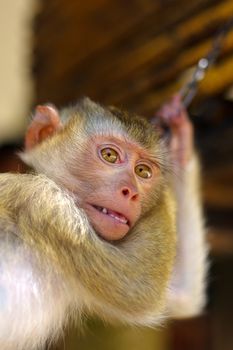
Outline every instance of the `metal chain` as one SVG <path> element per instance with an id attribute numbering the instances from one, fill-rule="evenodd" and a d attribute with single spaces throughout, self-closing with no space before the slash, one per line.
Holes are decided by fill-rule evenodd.
<path id="1" fill-rule="evenodd" d="M 197 64 L 193 74 L 189 82 L 182 87 L 179 92 L 182 97 L 184 106 L 187 108 L 193 99 L 197 92 L 199 82 L 203 79 L 206 73 L 207 69 L 214 64 L 219 56 L 222 49 L 224 40 L 226 36 L 233 26 L 233 16 L 220 30 L 216 35 L 213 41 L 212 47 L 208 54 L 204 57 L 199 60 Z"/>

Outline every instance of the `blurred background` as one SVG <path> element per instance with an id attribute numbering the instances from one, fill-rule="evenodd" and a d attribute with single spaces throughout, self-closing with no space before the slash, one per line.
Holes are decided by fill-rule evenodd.
<path id="1" fill-rule="evenodd" d="M 152 117 L 159 106 L 180 89 L 191 76 L 193 68 L 200 58 L 206 55 L 211 48 L 214 36 L 233 16 L 233 0 L 227 0 L 88 0 L 82 1 L 66 0 L 0 0 L 0 171 L 23 171 L 24 167 L 14 153 L 23 147 L 23 135 L 32 110 L 36 104 L 50 102 L 60 107 L 73 102 L 80 97 L 86 95 L 104 104 L 114 104 L 143 115 L 147 118 Z M 203 164 L 203 196 L 211 253 L 211 262 L 208 293 L 209 304 L 201 317 L 179 321 L 173 321 L 159 330 L 121 327 L 109 327 L 96 320 L 88 321 L 85 333 L 80 333 L 74 326 L 67 329 L 59 343 L 53 346 L 53 350 L 78 350 L 101 349 L 126 350 L 130 349 L 157 350 L 229 350 L 233 348 L 233 79 L 233 28 L 226 34 L 221 52 L 215 65 L 208 70 L 206 75 L 199 85 L 198 93 L 189 107 L 189 112 L 195 126 L 197 147 Z"/>

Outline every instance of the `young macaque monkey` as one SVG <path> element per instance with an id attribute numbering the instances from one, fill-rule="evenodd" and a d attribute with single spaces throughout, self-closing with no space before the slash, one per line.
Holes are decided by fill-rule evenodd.
<path id="1" fill-rule="evenodd" d="M 178 95 L 158 112 L 157 118 L 171 129 L 170 143 L 166 144 L 157 129 L 144 119 L 111 107 L 105 108 L 86 98 L 80 101 L 76 106 L 59 111 L 52 105 L 38 106 L 26 135 L 25 150 L 20 156 L 35 172 L 27 174 L 0 174 L 0 348 L 6 350 L 26 350 L 41 349 L 46 341 L 53 341 L 69 319 L 74 316 L 82 320 L 85 315 L 94 314 L 110 322 L 118 321 L 134 325 L 157 325 L 167 314 L 173 317 L 192 316 L 199 312 L 205 302 L 204 289 L 206 251 L 198 186 L 198 167 L 192 144 L 192 127 Z"/>

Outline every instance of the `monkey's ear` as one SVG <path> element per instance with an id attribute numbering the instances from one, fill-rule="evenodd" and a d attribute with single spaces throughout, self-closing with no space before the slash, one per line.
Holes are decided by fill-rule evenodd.
<path id="1" fill-rule="evenodd" d="M 25 140 L 25 146 L 26 150 L 29 150 L 45 139 L 53 134 L 57 130 L 61 129 L 62 125 L 59 116 L 58 112 L 55 107 L 48 105 L 40 105 L 36 107 L 34 116 L 32 121 L 26 133 Z"/>

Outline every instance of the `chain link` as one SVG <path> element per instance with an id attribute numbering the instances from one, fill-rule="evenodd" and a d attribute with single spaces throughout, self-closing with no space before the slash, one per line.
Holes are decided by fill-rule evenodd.
<path id="1" fill-rule="evenodd" d="M 187 108 L 193 99 L 197 92 L 199 82 L 203 79 L 205 75 L 207 70 L 214 64 L 219 56 L 223 46 L 224 40 L 226 36 L 233 26 L 233 16 L 219 31 L 216 35 L 213 41 L 212 47 L 208 54 L 204 57 L 199 60 L 189 82 L 182 87 L 179 92 L 182 97 L 184 106 Z"/>

